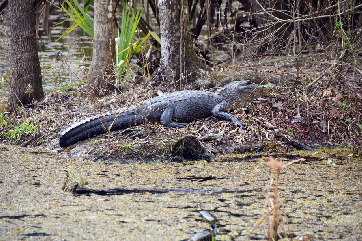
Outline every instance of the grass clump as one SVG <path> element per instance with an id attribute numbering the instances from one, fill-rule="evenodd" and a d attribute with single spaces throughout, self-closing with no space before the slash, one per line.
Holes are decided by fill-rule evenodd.
<path id="1" fill-rule="evenodd" d="M 7 132 L 6 131 L 6 136 L 8 136 L 15 142 L 19 141 L 23 136 L 28 136 L 32 134 L 37 131 L 37 127 L 33 124 L 28 121 L 25 121 L 24 123 L 14 129 Z"/>

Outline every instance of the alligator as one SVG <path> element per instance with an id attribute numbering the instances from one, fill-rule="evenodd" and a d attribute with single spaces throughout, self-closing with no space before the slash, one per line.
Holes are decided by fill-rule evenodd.
<path id="1" fill-rule="evenodd" d="M 189 90 L 179 91 L 149 99 L 137 105 L 132 106 L 121 114 L 116 114 L 105 116 L 95 116 L 73 125 L 61 132 L 59 143 L 61 147 L 67 147 L 85 139 L 110 131 L 129 128 L 130 127 L 147 123 L 154 123 L 158 122 L 167 127 L 183 127 L 189 123 L 197 119 L 213 116 L 219 119 L 231 121 L 236 125 L 242 127 L 246 125 L 230 113 L 224 112 L 234 107 L 242 107 L 253 100 L 265 94 L 273 87 L 270 84 L 265 86 L 252 84 L 246 80 L 241 80 L 232 82 L 214 91 L 203 91 Z"/>

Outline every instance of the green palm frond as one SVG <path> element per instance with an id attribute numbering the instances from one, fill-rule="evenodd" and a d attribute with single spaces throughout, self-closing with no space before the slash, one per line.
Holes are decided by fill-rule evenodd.
<path id="1" fill-rule="evenodd" d="M 138 40 L 133 43 L 133 39 L 137 30 L 137 27 L 143 13 L 143 10 L 139 9 L 135 14 L 132 9 L 126 2 L 123 6 L 122 18 L 120 30 L 118 32 L 118 40 L 116 44 L 116 51 L 117 53 L 116 58 L 117 68 L 122 74 L 128 67 L 132 56 L 142 50 L 145 42 L 150 35 L 149 33 L 142 41 Z"/>
<path id="2" fill-rule="evenodd" d="M 82 7 L 78 0 L 72 0 L 72 2 L 69 1 L 71 0 L 65 0 L 66 3 L 69 8 L 69 10 L 63 3 L 61 6 L 62 10 L 68 14 L 70 18 L 74 22 L 72 26 L 67 29 L 57 40 L 57 41 L 65 36 L 71 32 L 78 26 L 80 26 L 88 35 L 93 37 L 94 35 L 94 24 L 93 19 L 87 12 L 87 8 L 89 7 Z"/>

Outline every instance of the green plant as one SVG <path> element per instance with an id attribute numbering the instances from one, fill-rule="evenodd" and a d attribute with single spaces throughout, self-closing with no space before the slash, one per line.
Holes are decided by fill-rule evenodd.
<path id="1" fill-rule="evenodd" d="M 67 178 L 65 182 L 65 186 L 69 184 L 70 181 L 75 182 L 77 182 L 80 187 L 85 187 L 87 186 L 87 182 L 81 177 L 76 177 L 75 172 L 73 168 L 69 168 L 65 170 L 67 173 Z"/>
<path id="2" fill-rule="evenodd" d="M 93 144 L 97 145 L 101 143 L 101 140 L 95 140 L 94 139 Z"/>
<path id="3" fill-rule="evenodd" d="M 62 87 L 57 89 L 56 91 L 59 91 L 71 88 L 72 87 L 79 85 L 83 83 L 87 82 L 87 80 L 83 80 L 79 81 L 73 84 L 66 85 Z"/>
<path id="4" fill-rule="evenodd" d="M 151 35 L 161 45 L 161 40 L 159 36 L 153 31 L 148 32 L 146 36 L 141 39 L 134 40 L 138 25 L 142 18 L 143 10 L 139 9 L 135 12 L 131 6 L 129 6 L 127 2 L 124 2 L 123 7 L 121 25 L 120 30 L 117 31 L 116 46 L 116 63 L 117 69 L 122 75 L 128 69 L 131 61 L 131 59 L 134 55 L 139 53 L 148 46 L 145 43 Z"/>
<path id="5" fill-rule="evenodd" d="M 333 36 L 340 40 L 341 46 L 343 50 L 339 58 L 343 58 L 346 49 L 350 49 L 350 51 L 353 47 L 353 43 L 352 45 L 351 42 L 352 38 L 349 36 L 348 31 L 345 30 L 346 25 L 344 23 L 343 18 L 341 14 L 342 12 L 342 8 L 339 1 L 337 3 L 337 10 L 338 17 L 336 17 L 335 23 L 334 25 Z"/>
<path id="6" fill-rule="evenodd" d="M 158 143 L 156 144 L 161 145 L 165 145 L 166 143 L 162 140 L 160 140 L 156 142 Z"/>
<path id="7" fill-rule="evenodd" d="M 5 119 L 1 113 L 0 116 L 0 126 L 7 126 L 8 124 L 6 120 Z"/>
<path id="8" fill-rule="evenodd" d="M 349 107 L 350 107 L 350 103 L 348 101 L 344 100 L 343 102 L 342 100 L 341 107 L 342 111 L 347 112 Z"/>
<path id="9" fill-rule="evenodd" d="M 121 146 L 124 148 L 130 149 L 134 147 L 133 143 L 126 143 Z"/>
<path id="10" fill-rule="evenodd" d="M 85 1 L 84 7 L 82 7 L 78 0 L 64 0 L 67 5 L 63 4 L 61 6 L 62 10 L 68 14 L 70 18 L 64 21 L 73 20 L 73 25 L 68 28 L 56 41 L 57 41 L 65 36 L 71 32 L 78 26 L 82 28 L 88 35 L 93 37 L 94 35 L 94 25 L 93 18 L 87 13 L 88 11 L 88 5 L 94 0 L 91 0 Z M 69 7 L 69 11 L 68 9 L 67 7 Z"/>
<path id="11" fill-rule="evenodd" d="M 343 120 L 342 119 L 342 123 L 346 126 L 350 125 L 352 123 L 352 119 L 348 118 L 347 118 Z"/>
<path id="12" fill-rule="evenodd" d="M 143 10 L 139 9 L 135 13 L 131 6 L 129 6 L 127 1 L 124 1 L 123 6 L 122 19 L 120 28 L 117 32 L 116 47 L 116 62 L 117 70 L 123 75 L 128 68 L 132 57 L 133 56 L 141 51 L 146 47 L 145 43 L 150 36 L 151 36 L 161 44 L 161 40 L 155 32 L 151 31 L 142 39 L 134 40 L 135 33 L 137 32 L 137 28 L 143 14 Z M 66 20 L 66 21 L 71 19 L 74 23 L 57 39 L 57 41 L 71 32 L 79 25 L 89 36 L 94 36 L 94 22 L 92 17 L 88 13 L 88 5 L 94 1 L 92 0 L 86 0 L 83 8 L 78 0 L 65 0 L 66 5 L 64 4 L 61 5 L 62 10 L 68 14 L 70 18 Z"/>
<path id="13" fill-rule="evenodd" d="M 20 139 L 23 135 L 29 135 L 33 133 L 37 130 L 36 126 L 32 124 L 27 121 L 25 122 L 13 130 L 8 131 L 6 134 L 6 135 L 11 137 L 15 141 Z"/>
<path id="14" fill-rule="evenodd" d="M 286 133 L 286 134 L 291 136 L 292 134 L 293 136 L 294 130 L 295 129 L 291 128 L 286 129 L 288 130 Z"/>
<path id="15" fill-rule="evenodd" d="M 117 31 L 116 48 L 116 61 L 117 69 L 120 73 L 124 73 L 127 68 L 129 67 L 130 61 L 133 55 L 141 51 L 145 46 L 144 44 L 150 35 L 150 33 L 142 40 L 138 40 L 133 43 L 133 39 L 137 30 L 137 27 L 141 18 L 143 12 L 140 8 L 135 14 L 131 7 L 125 2 L 123 5 L 122 18 L 120 30 Z"/>

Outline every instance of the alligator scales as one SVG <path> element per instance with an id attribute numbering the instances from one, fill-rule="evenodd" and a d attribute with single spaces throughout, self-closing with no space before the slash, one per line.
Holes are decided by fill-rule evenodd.
<path id="1" fill-rule="evenodd" d="M 264 95 L 265 91 L 271 89 L 269 87 L 251 84 L 249 81 L 241 80 L 232 82 L 223 87 L 213 91 L 197 91 L 187 90 L 175 92 L 149 99 L 137 105 L 132 106 L 120 115 L 98 116 L 75 124 L 63 131 L 61 135 L 59 143 L 61 147 L 67 147 L 81 141 L 106 132 L 109 130 L 119 130 L 146 123 L 154 123 L 158 122 L 167 127 L 182 127 L 197 119 L 204 118 L 211 116 L 217 117 L 218 119 L 231 121 L 238 126 L 246 125 L 226 111 L 233 107 L 242 107 L 254 99 Z"/>

